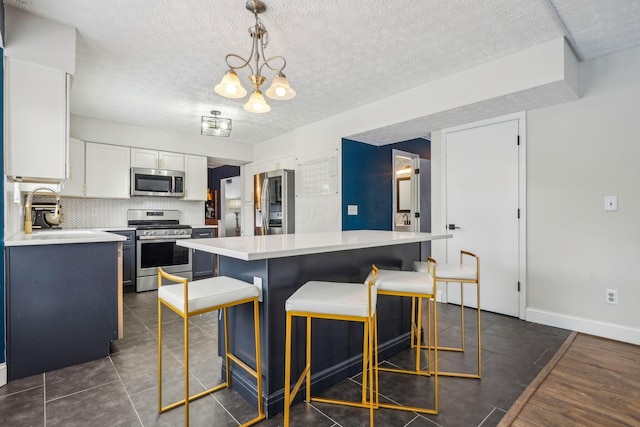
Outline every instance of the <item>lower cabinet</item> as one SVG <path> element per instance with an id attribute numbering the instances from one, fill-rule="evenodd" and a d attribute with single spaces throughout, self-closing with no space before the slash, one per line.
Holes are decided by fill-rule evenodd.
<path id="1" fill-rule="evenodd" d="M 135 230 L 125 230 L 121 231 L 108 231 L 114 234 L 125 236 L 127 240 L 123 242 L 123 292 L 135 292 L 136 288 L 136 257 L 135 234 Z"/>
<path id="2" fill-rule="evenodd" d="M 109 341 L 118 338 L 118 315 L 117 274 L 118 242 L 95 243 L 16 246 L 5 248 L 7 328 L 7 357 L 8 377 L 10 381 L 105 357 L 109 355 Z"/>
<path id="3" fill-rule="evenodd" d="M 194 250 L 192 261 L 192 272 L 193 280 L 208 278 L 214 276 L 215 262 L 215 255 L 210 253 Z M 192 231 L 192 238 L 196 239 L 201 238 L 211 238 L 216 237 L 216 233 L 217 229 L 211 228 L 194 228 Z"/>

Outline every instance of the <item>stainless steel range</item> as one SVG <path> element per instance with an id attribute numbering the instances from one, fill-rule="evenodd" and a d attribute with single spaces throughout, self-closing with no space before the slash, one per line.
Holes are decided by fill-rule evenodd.
<path id="1" fill-rule="evenodd" d="M 192 231 L 189 225 L 180 224 L 180 210 L 159 210 L 129 209 L 127 215 L 128 226 L 136 228 L 136 269 L 137 273 L 136 290 L 138 292 L 157 289 L 157 268 L 162 267 L 165 271 L 181 277 L 192 279 L 192 250 L 175 245 L 177 240 L 191 238 Z"/>

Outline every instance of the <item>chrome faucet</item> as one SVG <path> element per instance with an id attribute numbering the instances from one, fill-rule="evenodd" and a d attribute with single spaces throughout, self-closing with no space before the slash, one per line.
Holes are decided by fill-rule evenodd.
<path id="1" fill-rule="evenodd" d="M 410 221 L 408 216 L 409 215 L 405 213 L 403 216 L 404 218 L 404 225 L 410 225 Z"/>
<path id="2" fill-rule="evenodd" d="M 62 216 L 60 206 L 60 197 L 59 193 L 50 188 L 46 187 L 40 187 L 35 189 L 28 194 L 27 199 L 25 205 L 25 225 L 24 230 L 25 234 L 32 234 L 32 218 L 31 213 L 32 205 L 32 201 L 34 193 L 45 190 L 54 193 L 56 197 L 56 204 L 55 209 L 53 214 L 50 214 L 48 219 L 53 221 L 58 224 L 62 221 Z"/>

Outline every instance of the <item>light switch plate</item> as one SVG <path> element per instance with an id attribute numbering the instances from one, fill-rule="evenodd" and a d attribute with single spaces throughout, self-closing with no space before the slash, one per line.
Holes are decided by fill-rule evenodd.
<path id="1" fill-rule="evenodd" d="M 618 211 L 618 201 L 617 196 L 605 196 L 604 199 L 605 211 Z"/>
<path id="2" fill-rule="evenodd" d="M 358 205 L 348 205 L 348 215 L 358 215 Z"/>

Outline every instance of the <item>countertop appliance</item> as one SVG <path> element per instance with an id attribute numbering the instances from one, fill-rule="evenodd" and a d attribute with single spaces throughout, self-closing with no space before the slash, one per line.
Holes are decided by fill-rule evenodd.
<path id="1" fill-rule="evenodd" d="M 178 171 L 158 169 L 136 168 L 131 168 L 131 196 L 161 196 L 184 197 L 184 185 L 185 173 L 182 171 Z"/>
<path id="2" fill-rule="evenodd" d="M 50 222 L 46 220 L 51 217 L 51 215 L 55 213 L 57 205 L 56 203 L 42 203 L 40 204 L 32 204 L 31 207 L 32 229 L 61 229 L 60 221 L 56 221 Z"/>
<path id="3" fill-rule="evenodd" d="M 281 169 L 254 175 L 254 203 L 255 235 L 282 234 L 289 234 L 295 232 L 295 175 L 293 170 Z"/>
<path id="4" fill-rule="evenodd" d="M 60 200 L 61 200 L 60 194 L 56 191 L 48 187 L 38 187 L 29 192 L 26 198 L 25 207 L 24 234 L 31 234 L 33 229 L 34 221 L 32 214 L 33 198 L 35 194 L 44 191 L 53 193 L 56 197 L 56 201 L 53 212 L 45 210 L 41 212 L 42 219 L 40 223 L 52 226 L 56 226 L 60 225 L 63 219 L 62 217 Z"/>
<path id="5" fill-rule="evenodd" d="M 192 251 L 187 248 L 177 246 L 176 241 L 180 239 L 189 239 L 192 235 L 192 226 L 180 224 L 181 211 L 177 210 L 130 209 L 127 213 L 127 220 L 128 226 L 136 228 L 136 291 L 139 292 L 157 289 L 157 268 L 162 267 L 165 271 L 178 276 L 192 279 Z"/>

